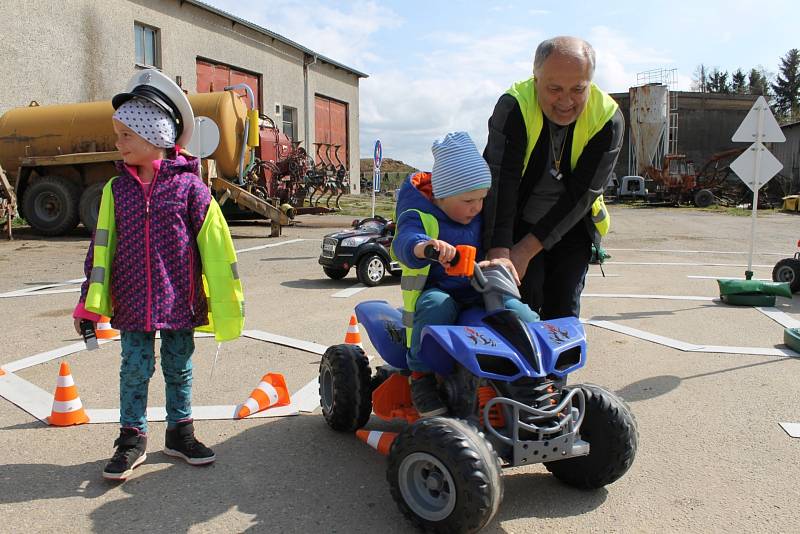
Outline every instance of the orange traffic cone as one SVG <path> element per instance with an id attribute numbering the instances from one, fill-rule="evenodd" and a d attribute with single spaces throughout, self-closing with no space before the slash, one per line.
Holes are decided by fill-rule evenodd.
<path id="1" fill-rule="evenodd" d="M 351 315 L 349 324 L 344 341 L 345 344 L 353 344 L 358 346 L 363 349 L 363 346 L 360 333 L 358 326 L 357 320 L 355 314 Z"/>
<path id="2" fill-rule="evenodd" d="M 385 456 L 388 455 L 391 445 L 398 434 L 394 432 L 373 431 L 360 429 L 355 432 L 358 438 L 375 449 L 381 454 Z"/>
<path id="3" fill-rule="evenodd" d="M 255 389 L 251 392 L 250 396 L 244 403 L 237 407 L 236 414 L 236 418 L 240 419 L 273 406 L 283 406 L 287 405 L 291 402 L 288 390 L 283 375 L 276 373 L 268 373 L 262 377 L 261 381 Z"/>
<path id="4" fill-rule="evenodd" d="M 115 337 L 119 336 L 119 331 L 111 327 L 110 322 L 111 319 L 109 317 L 101 316 L 100 317 L 96 324 L 96 332 L 95 332 L 97 339 L 112 339 Z"/>
<path id="5" fill-rule="evenodd" d="M 86 413 L 79 398 L 76 386 L 72 377 L 68 363 L 65 361 L 61 363 L 51 414 L 48 420 L 49 424 L 55 426 L 66 426 L 82 424 L 89 422 L 89 418 Z"/>

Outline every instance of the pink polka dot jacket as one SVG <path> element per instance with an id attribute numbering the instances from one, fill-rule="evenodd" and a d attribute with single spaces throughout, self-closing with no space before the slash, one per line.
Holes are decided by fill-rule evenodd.
<path id="1" fill-rule="evenodd" d="M 117 167 L 120 173 L 111 186 L 114 199 L 114 214 L 116 225 L 117 243 L 111 270 L 111 295 L 114 313 L 111 323 L 112 327 L 126 331 L 153 331 L 161 329 L 185 329 L 207 324 L 208 306 L 202 283 L 202 267 L 196 238 L 203 225 L 211 198 L 210 190 L 197 176 L 199 160 L 178 155 L 173 159 L 162 160 L 148 191 L 130 168 L 118 161 Z M 88 278 L 92 268 L 94 242 L 92 238 L 84 266 L 87 279 L 82 286 L 78 307 L 82 309 L 88 287 Z"/>

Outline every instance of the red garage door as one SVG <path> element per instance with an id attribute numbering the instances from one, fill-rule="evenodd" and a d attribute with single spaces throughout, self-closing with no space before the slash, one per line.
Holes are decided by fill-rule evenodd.
<path id="1" fill-rule="evenodd" d="M 246 83 L 254 92 L 257 107 L 262 110 L 261 105 L 260 76 L 256 74 L 243 71 L 227 65 L 212 62 L 198 59 L 196 64 L 197 74 L 197 91 L 201 93 L 206 92 L 214 92 L 223 91 L 224 87 L 241 83 Z M 244 101 L 248 109 L 250 105 L 249 98 L 244 90 L 239 90 L 236 92 L 244 97 Z"/>
<path id="2" fill-rule="evenodd" d="M 340 161 L 349 169 L 348 121 L 348 105 L 323 96 L 315 95 L 315 142 L 322 145 L 315 154 L 315 158 L 318 163 L 329 163 L 326 153 L 327 145 L 332 145 L 329 154 L 333 164 L 338 165 L 335 155 L 337 145 L 340 146 L 338 153 Z"/>

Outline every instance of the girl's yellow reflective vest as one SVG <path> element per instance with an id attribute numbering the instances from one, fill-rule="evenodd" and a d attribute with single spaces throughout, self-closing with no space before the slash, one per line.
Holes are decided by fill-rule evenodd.
<path id="1" fill-rule="evenodd" d="M 618 105 L 609 95 L 598 88 L 595 84 L 591 83 L 589 96 L 586 106 L 577 119 L 574 130 L 570 161 L 570 169 L 574 169 L 581 154 L 591 138 L 601 130 L 617 111 Z M 522 173 L 524 175 L 532 153 L 543 127 L 543 115 L 536 95 L 535 78 L 532 77 L 524 81 L 516 83 L 506 92 L 516 99 L 520 106 L 527 132 L 527 144 Z M 606 235 L 610 228 L 610 216 L 604 203 L 602 194 L 592 204 L 592 220 L 597 230 L 601 236 Z"/>
<path id="2" fill-rule="evenodd" d="M 233 340 L 241 335 L 244 323 L 244 301 L 242 285 L 238 275 L 236 254 L 225 219 L 217 202 L 212 198 L 202 227 L 197 237 L 203 271 L 202 276 L 204 289 L 209 305 L 208 324 L 194 329 L 201 332 L 213 332 L 218 342 Z M 116 225 L 114 215 L 114 201 L 111 189 L 113 178 L 108 181 L 103 190 L 95 236 L 93 263 L 84 309 L 104 316 L 113 317 L 110 290 L 111 267 L 116 247 Z"/>

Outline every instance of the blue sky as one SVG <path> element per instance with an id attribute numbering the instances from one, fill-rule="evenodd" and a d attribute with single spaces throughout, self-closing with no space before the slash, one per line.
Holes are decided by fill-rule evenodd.
<path id="1" fill-rule="evenodd" d="M 512 83 L 531 75 L 533 51 L 541 39 L 564 34 L 584 37 L 595 47 L 597 58 L 596 83 L 609 92 L 621 92 L 636 84 L 637 73 L 654 69 L 676 69 L 678 90 L 690 90 L 694 71 L 700 63 L 732 72 L 739 67 L 746 72 L 759 65 L 776 74 L 780 59 L 790 48 L 800 48 L 800 1 L 711 1 L 633 2 L 447 1 L 349 1 L 323 2 L 312 0 L 203 0 L 212 5 L 289 38 L 328 57 L 369 74 L 360 87 L 360 144 L 362 157 L 371 157 L 374 140 L 380 137 L 385 157 L 402 160 L 419 168 L 429 169 L 432 163 L 430 148 L 432 141 L 453 130 L 467 130 L 481 150 L 486 143 L 486 122 L 499 95 Z"/>

